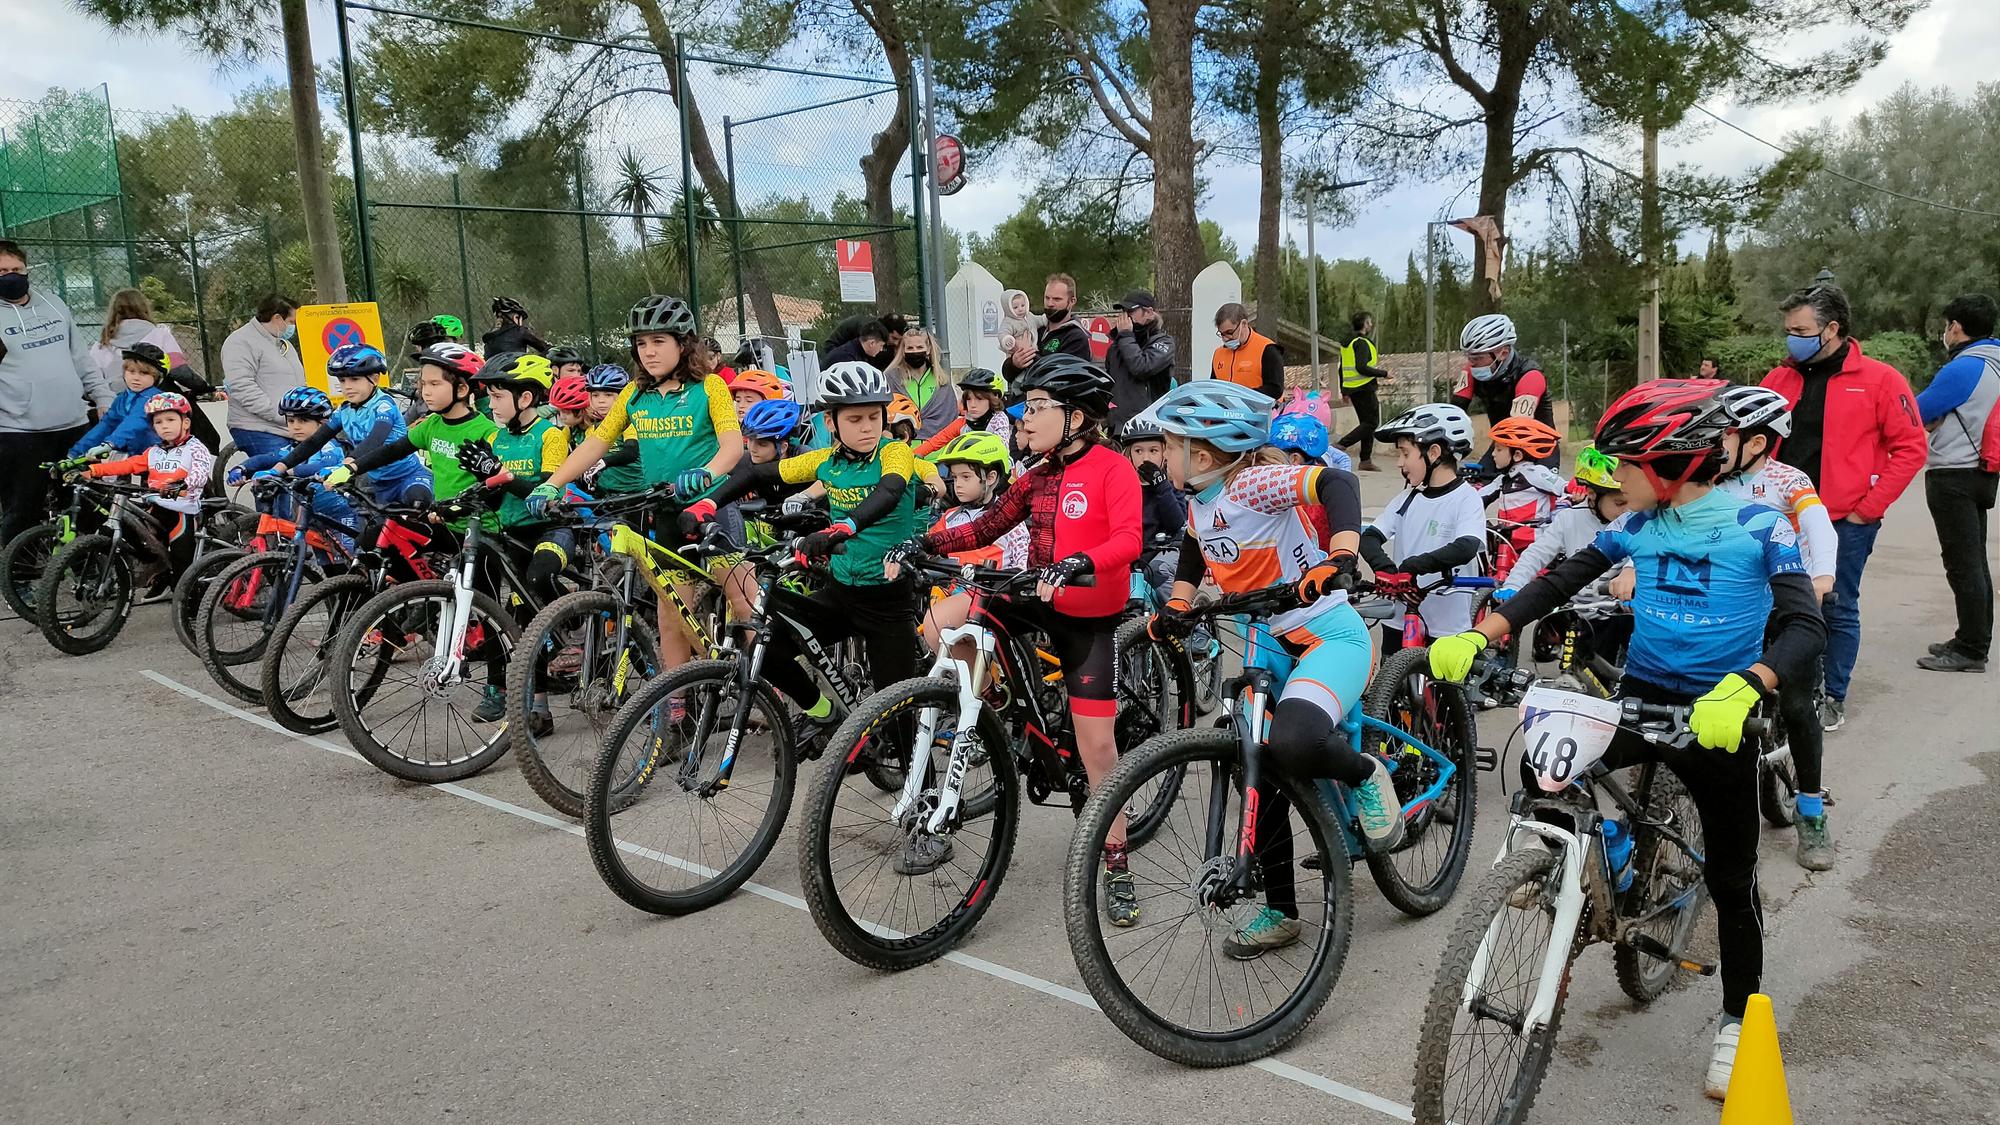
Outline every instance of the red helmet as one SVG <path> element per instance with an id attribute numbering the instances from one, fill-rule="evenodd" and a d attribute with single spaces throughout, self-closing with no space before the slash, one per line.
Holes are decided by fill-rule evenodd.
<path id="1" fill-rule="evenodd" d="M 548 400 L 550 405 L 558 410 L 582 412 L 590 405 L 589 392 L 583 376 L 573 374 L 560 377 L 553 383 Z"/>
<path id="2" fill-rule="evenodd" d="M 475 351 L 450 341 L 432 344 L 415 352 L 410 358 L 416 363 L 437 366 L 449 373 L 455 381 L 464 382 L 479 374 L 484 361 Z"/>
<path id="3" fill-rule="evenodd" d="M 171 411 L 191 417 L 194 408 L 187 398 L 177 392 L 161 392 L 150 397 L 145 403 L 145 413 L 149 419 L 154 414 Z"/>
<path id="4" fill-rule="evenodd" d="M 1730 385 L 1721 379 L 1658 379 L 1643 384 L 1617 399 L 1605 412 L 1594 435 L 1597 451 L 1642 467 L 1662 501 L 1670 500 L 1681 487 L 1708 466 L 1719 464 L 1721 437 L 1735 424 L 1719 393 Z"/>

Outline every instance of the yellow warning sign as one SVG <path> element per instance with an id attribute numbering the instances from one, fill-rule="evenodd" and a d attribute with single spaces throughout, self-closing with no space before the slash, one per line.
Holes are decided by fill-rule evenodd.
<path id="1" fill-rule="evenodd" d="M 331 391 L 326 375 L 328 357 L 340 347 L 350 344 L 369 344 L 388 352 L 377 306 L 375 302 L 352 302 L 348 303 L 300 306 L 297 310 L 297 339 L 308 384 Z"/>

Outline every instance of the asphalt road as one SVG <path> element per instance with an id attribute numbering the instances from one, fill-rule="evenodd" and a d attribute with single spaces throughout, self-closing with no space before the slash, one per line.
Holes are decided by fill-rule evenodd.
<path id="1" fill-rule="evenodd" d="M 1274 1061 L 1226 1071 L 1186 1071 L 1138 1049 L 1088 1006 L 1062 933 L 1059 868 L 1071 819 L 1053 808 L 1027 811 L 1013 868 L 990 914 L 951 960 L 892 977 L 857 968 L 826 946 L 802 908 L 789 833 L 751 887 L 703 915 L 665 920 L 628 909 L 598 882 L 574 825 L 548 813 L 507 763 L 459 787 L 420 788 L 387 779 L 331 740 L 300 740 L 227 703 L 172 636 L 162 608 L 146 608 L 107 653 L 61 658 L 19 621 L 0 624 L 0 1047 L 0 1121 L 481 1121 L 885 1122 L 1253 1119 L 1372 1123 L 1407 1114 L 1417 1022 L 1449 917 L 1402 919 L 1357 870 L 1357 927 L 1343 978 L 1316 1024 Z M 1821 1123 L 2000 1122 L 2000 992 L 1983 941 L 2000 909 L 1992 873 L 2000 863 L 2000 737 L 1991 678 L 1922 673 L 1912 660 L 1949 629 L 1949 603 L 1919 485 L 1892 512 L 1863 592 L 1866 638 L 1847 728 L 1828 739 L 1839 866 L 1813 877 L 1792 864 L 1790 833 L 1766 832 L 1762 879 L 1770 930 L 1766 988 L 1776 999 L 1797 1119 Z M 1706 980 L 1638 1011 L 1616 991 L 1607 953 L 1593 948 L 1578 965 L 1557 1060 L 1535 1114 L 1536 1121 L 1714 1122 L 1699 1081 L 1720 986 Z M 1472 873 L 1490 858 L 1504 806 L 1486 776 Z M 1505 717 L 1488 714 L 1484 739 L 1504 739 Z M 1367 499 L 1379 506 L 1390 483 L 1370 476 Z"/>

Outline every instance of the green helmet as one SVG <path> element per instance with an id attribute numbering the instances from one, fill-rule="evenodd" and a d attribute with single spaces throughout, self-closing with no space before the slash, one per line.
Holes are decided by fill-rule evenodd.
<path id="1" fill-rule="evenodd" d="M 443 330 L 447 338 L 456 341 L 462 341 L 465 337 L 465 329 L 462 321 L 457 317 L 447 314 L 440 314 L 431 318 L 433 323 Z"/>
<path id="2" fill-rule="evenodd" d="M 1011 460 L 1006 440 L 996 433 L 979 431 L 963 434 L 949 443 L 932 459 L 941 469 L 955 463 L 964 463 L 979 468 L 998 469 L 1004 478 L 1011 473 Z"/>
<path id="3" fill-rule="evenodd" d="M 664 332 L 680 336 L 692 335 L 697 332 L 697 322 L 693 312 L 686 302 L 677 297 L 655 294 L 644 297 L 631 308 L 628 318 L 628 337 L 635 337 L 641 334 Z"/>

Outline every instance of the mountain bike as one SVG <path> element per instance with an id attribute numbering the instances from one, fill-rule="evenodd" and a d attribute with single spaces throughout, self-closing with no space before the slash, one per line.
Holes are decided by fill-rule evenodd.
<path id="1" fill-rule="evenodd" d="M 136 583 L 141 576 L 170 574 L 172 563 L 167 546 L 149 518 L 142 498 L 161 494 L 147 485 L 80 481 L 79 487 L 107 499 L 109 515 L 101 532 L 77 537 L 51 557 L 36 585 L 33 600 L 41 632 L 53 647 L 69 655 L 86 655 L 106 648 L 125 626 L 144 591 Z M 206 523 L 208 516 L 228 509 L 227 499 L 203 497 L 199 512 L 183 518 L 193 519 L 194 559 L 198 562 L 217 542 Z"/>
<path id="2" fill-rule="evenodd" d="M 447 529 L 427 522 L 428 507 L 381 505 L 351 488 L 345 494 L 350 503 L 364 512 L 374 541 L 356 552 L 347 573 L 331 576 L 301 591 L 273 629 L 259 667 L 260 697 L 269 715 L 288 730 L 304 734 L 324 733 L 338 725 L 330 692 L 332 643 L 354 611 L 392 584 L 435 580 L 447 569 L 458 540 Z"/>
<path id="3" fill-rule="evenodd" d="M 1030 802 L 1083 808 L 1090 786 L 1069 729 L 1068 700 L 1061 675 L 1046 679 L 1034 646 L 1007 620 L 1004 604 L 1011 596 L 1032 597 L 1039 575 L 911 555 L 900 564 L 922 582 L 954 584 L 972 597 L 966 625 L 943 630 L 928 674 L 884 687 L 857 705 L 829 741 L 841 760 L 814 781 L 798 846 L 804 897 L 821 932 L 845 957 L 875 969 L 903 970 L 940 958 L 967 934 L 993 902 L 1009 865 L 1025 787 Z M 1164 818 L 1171 792 L 1142 796 L 1127 810 L 1130 839 L 1145 840 Z M 886 794 L 863 776 L 870 761 L 894 764 L 904 784 Z M 971 647 L 968 659 L 953 653 L 961 643 Z"/>
<path id="4" fill-rule="evenodd" d="M 1525 1119 L 1551 1061 L 1575 958 L 1591 942 L 1611 942 L 1618 985 L 1635 1001 L 1647 1004 L 1692 974 L 1710 975 L 1717 967 L 1694 956 L 1690 941 L 1708 901 L 1703 878 L 1704 848 L 1699 815 L 1683 784 L 1658 760 L 1644 762 L 1629 789 L 1603 760 L 1618 729 L 1625 729 L 1670 752 L 1691 749 L 1687 707 L 1607 700 L 1537 686 L 1524 696 L 1529 764 L 1539 785 L 1516 791 L 1499 860 L 1477 883 L 1447 941 L 1422 1022 L 1417 1049 L 1414 1110 L 1419 1125 L 1517 1123 Z M 1769 720 L 1754 717 L 1745 723 L 1746 737 L 1768 735 Z M 1599 811 L 1598 794 L 1610 797 L 1617 811 L 1609 818 Z M 1614 870 L 1611 856 L 1621 850 L 1629 857 Z"/>
<path id="5" fill-rule="evenodd" d="M 632 524 L 673 496 L 670 484 L 646 491 L 589 502 L 590 522 L 581 526 L 579 541 L 597 542 L 607 565 L 591 569 L 597 580 L 594 586 L 551 601 L 523 630 L 518 650 L 525 656 L 510 663 L 507 682 L 507 723 L 516 763 L 534 791 L 553 808 L 567 816 L 583 817 L 590 774 L 615 713 L 661 668 L 654 605 L 644 594 L 672 607 L 699 657 L 719 657 L 726 644 L 726 598 L 698 560 L 647 537 Z M 693 605 L 684 600 L 663 570 L 695 575 L 701 594 Z M 674 510 L 662 509 L 652 521 L 654 527 L 672 527 Z M 713 557 L 727 552 L 711 544 L 690 554 Z"/>
<path id="6" fill-rule="evenodd" d="M 1342 970 L 1351 927 L 1350 865 L 1363 860 L 1390 904 L 1413 916 L 1436 912 L 1452 897 L 1463 874 L 1475 826 L 1478 755 L 1469 710 L 1457 687 L 1429 679 L 1426 649 L 1404 649 L 1388 658 L 1338 727 L 1351 745 L 1387 761 L 1404 809 L 1404 842 L 1380 855 L 1365 845 L 1351 793 L 1337 782 L 1264 773 L 1262 753 L 1281 678 L 1251 650 L 1243 673 L 1225 682 L 1224 716 L 1218 726 L 1170 731 L 1128 752 L 1084 809 L 1065 866 L 1064 921 L 1080 974 L 1102 1010 L 1133 1040 L 1162 1057 L 1193 1066 L 1228 1066 L 1271 1054 L 1302 1032 L 1326 1000 Z M 1107 927 L 1099 901 L 1102 847 L 1120 809 L 1165 787 L 1173 794 L 1168 814 L 1150 840 L 1126 841 L 1142 912 L 1138 926 Z M 1221 597 L 1194 608 L 1197 616 L 1267 618 L 1300 605 L 1294 587 L 1284 586 Z M 1267 910 L 1278 914 L 1296 939 L 1268 950 L 1233 946 L 1236 936 Z M 1263 620 L 1250 625 L 1258 647 L 1274 646 Z M 1271 804 L 1261 808 L 1256 797 L 1262 781 Z"/>
<path id="7" fill-rule="evenodd" d="M 81 487 L 67 477 L 90 464 L 85 457 L 41 464 L 40 469 L 51 474 L 56 499 L 51 519 L 20 531 L 0 549 L 0 593 L 4 593 L 5 603 L 27 623 L 38 624 L 33 601 L 34 589 L 51 558 L 79 535 L 101 528 L 109 510 L 102 495 Z"/>
<path id="8" fill-rule="evenodd" d="M 618 897 L 641 910 L 664 915 L 686 914 L 720 902 L 750 878 L 772 850 L 792 804 L 800 760 L 785 701 L 762 676 L 773 633 L 786 633 L 822 690 L 849 712 L 859 705 L 865 685 L 849 674 L 837 652 L 821 644 L 788 608 L 793 595 L 781 583 L 803 570 L 790 542 L 746 553 L 757 583 L 752 615 L 742 625 L 743 643 L 718 658 L 694 660 L 649 682 L 617 712 L 590 770 L 583 818 L 589 851 L 599 874 Z M 714 549 L 734 554 L 735 546 L 723 542 Z"/>
<path id="9" fill-rule="evenodd" d="M 1120 660 L 1119 676 L 1121 688 L 1131 685 L 1131 703 L 1145 708 L 1150 716 L 1165 716 L 1174 710 L 1171 694 L 1178 686 L 1164 673 L 1164 662 L 1159 654 L 1146 652 L 1149 640 L 1144 623 L 1164 606 L 1158 592 L 1147 576 L 1148 566 L 1161 554 L 1178 551 L 1178 544 L 1159 536 L 1144 549 L 1133 573 L 1130 609 L 1136 616 L 1119 629 L 1117 644 Z M 1220 698 L 1222 642 L 1206 629 L 1181 642 L 1187 653 L 1193 692 L 1193 712 L 1202 715 L 1214 710 Z M 1130 744 L 1173 727 L 1165 726 L 1139 734 Z M 1126 700 L 1121 696 L 1120 717 L 1124 718 Z M 1128 744 L 1121 731 L 1120 746 Z"/>

